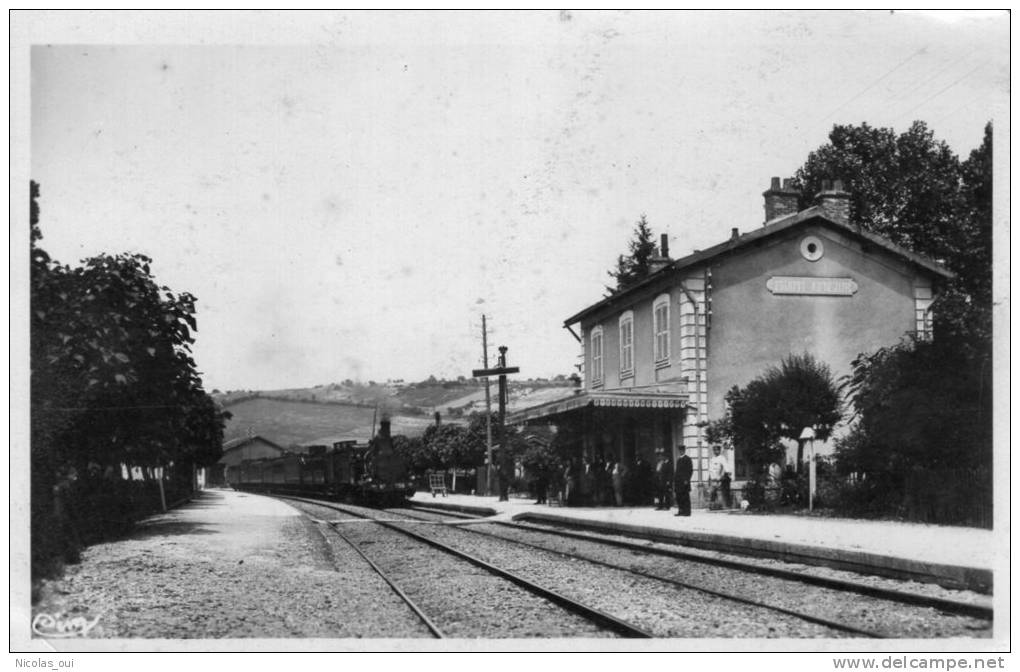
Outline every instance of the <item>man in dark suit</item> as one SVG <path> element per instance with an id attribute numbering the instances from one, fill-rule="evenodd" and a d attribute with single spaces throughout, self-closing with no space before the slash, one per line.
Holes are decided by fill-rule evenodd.
<path id="1" fill-rule="evenodd" d="M 681 444 L 678 447 L 678 456 L 675 469 L 674 488 L 678 511 L 676 516 L 691 516 L 690 488 L 691 480 L 693 473 L 693 464 L 691 458 L 686 455 L 685 445 Z"/>
<path id="2" fill-rule="evenodd" d="M 657 452 L 659 455 L 659 460 L 656 466 L 655 475 L 658 500 L 656 510 L 668 510 L 671 508 L 670 495 L 670 486 L 673 476 L 673 462 L 661 448 Z"/>

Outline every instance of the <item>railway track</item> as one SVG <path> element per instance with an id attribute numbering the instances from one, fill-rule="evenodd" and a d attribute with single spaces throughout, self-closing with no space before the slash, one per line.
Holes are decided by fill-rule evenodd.
<path id="1" fill-rule="evenodd" d="M 401 599 L 423 623 L 430 633 L 437 638 L 444 638 L 444 635 L 437 625 L 427 616 L 419 605 L 401 589 L 399 585 L 376 563 L 350 538 L 333 525 L 333 532 L 344 541 L 363 558 L 366 562 Z"/>
<path id="2" fill-rule="evenodd" d="M 884 638 L 882 634 L 866 629 L 792 609 L 782 607 L 726 592 L 712 589 L 693 583 L 656 575 L 638 570 L 616 563 L 599 560 L 577 553 L 551 549 L 546 546 L 506 537 L 477 529 L 465 528 L 467 532 L 483 535 L 529 547 L 540 551 L 556 553 L 566 558 L 576 559 L 612 569 L 629 573 L 640 577 L 658 581 L 682 588 L 697 591 L 715 597 L 750 606 L 768 610 L 854 636 L 869 638 Z"/>
<path id="3" fill-rule="evenodd" d="M 917 619 L 944 620 L 941 615 L 945 614 L 963 619 L 951 625 L 971 636 L 990 635 L 993 611 L 990 606 L 891 589 L 883 587 L 717 557 L 688 553 L 681 550 L 651 546 L 556 528 L 505 521 L 486 521 L 481 516 L 416 507 L 415 511 L 422 511 L 448 519 L 465 520 L 474 519 L 484 526 L 513 531 L 510 537 L 470 525 L 458 526 L 475 534 L 488 536 L 571 558 L 575 558 L 696 590 L 703 590 L 712 594 L 794 616 L 852 634 L 873 637 L 905 636 L 896 632 L 888 633 L 875 628 L 863 628 L 813 614 L 799 608 L 788 608 L 705 586 L 699 583 L 664 576 L 661 570 L 651 573 L 618 562 L 592 557 L 592 553 L 581 553 L 562 550 L 562 539 L 574 540 L 591 546 L 625 550 L 632 554 L 669 558 L 686 563 L 703 565 L 713 572 L 734 571 L 762 577 L 778 584 L 787 592 L 796 594 L 796 585 L 808 586 L 825 596 L 852 595 L 874 613 L 889 609 L 886 605 L 902 605 L 904 613 L 896 617 L 902 620 Z M 913 631 L 909 636 L 920 636 L 920 632 Z M 525 533 L 532 539 L 521 539 Z M 773 596 L 781 591 L 773 590 Z M 901 628 L 905 624 L 893 624 Z M 544 543 L 533 540 L 544 539 Z"/>
<path id="4" fill-rule="evenodd" d="M 857 582 L 731 559 L 688 552 L 679 549 L 658 547 L 587 533 L 541 525 L 502 521 L 487 521 L 491 525 L 599 544 L 631 551 L 668 557 L 691 562 L 709 564 L 753 574 L 798 582 L 803 584 L 836 590 L 903 604 L 934 609 L 943 612 L 992 622 L 994 615 L 993 608 L 985 604 L 968 602 L 898 590 Z M 424 507 L 414 507 L 412 509 L 459 520 L 485 520 L 484 516 Z M 483 534 L 487 534 L 479 530 L 471 530 Z"/>
<path id="5" fill-rule="evenodd" d="M 755 627 L 770 633 L 763 636 L 850 637 L 881 638 L 884 634 L 872 629 L 732 593 L 623 566 L 618 563 L 600 561 L 582 554 L 565 552 L 471 528 L 470 533 L 480 533 L 502 544 L 509 544 L 546 554 L 556 554 L 562 566 L 565 560 L 575 569 L 583 568 L 588 574 L 597 568 L 605 573 L 612 573 L 616 582 L 639 583 L 646 593 L 653 583 L 655 593 L 668 593 L 671 616 L 691 619 L 684 610 L 695 614 L 694 619 L 699 621 L 701 613 L 724 614 L 743 622 L 753 622 Z M 568 590 L 551 589 L 523 576 L 528 570 L 511 572 L 495 565 L 473 546 L 470 554 L 436 539 L 438 532 L 426 535 L 407 529 L 408 523 L 427 526 L 432 530 L 449 530 L 448 520 L 424 520 L 419 516 L 410 516 L 403 510 L 398 514 L 316 502 L 316 506 L 369 520 L 448 553 L 463 558 L 488 571 L 498 573 L 518 585 L 524 586 L 576 614 L 581 614 L 624 637 L 710 636 L 697 630 L 699 624 L 695 623 L 693 632 L 672 622 L 654 628 L 640 622 L 649 618 L 655 607 L 645 608 L 640 599 L 626 594 L 625 606 L 599 607 L 567 595 Z M 498 550 L 489 549 L 489 554 L 502 564 L 514 562 Z M 628 615 L 626 620 L 612 615 L 618 608 Z M 615 578 L 616 573 L 625 574 L 629 579 Z"/>
<path id="6" fill-rule="evenodd" d="M 478 568 L 498 581 L 511 584 L 521 591 L 535 598 L 528 602 L 530 608 L 525 612 L 530 619 L 535 617 L 537 600 L 556 607 L 561 613 L 549 612 L 540 616 L 555 623 L 540 629 L 545 633 L 555 633 L 555 627 L 564 627 L 568 630 L 558 636 L 603 636 L 612 635 L 629 638 L 645 638 L 653 636 L 635 625 L 539 585 L 515 573 L 495 566 L 473 555 L 451 547 L 387 521 L 375 519 L 354 509 L 296 497 L 281 497 L 303 505 L 298 508 L 312 516 L 306 507 L 312 506 L 339 512 L 351 517 L 371 521 L 378 526 L 429 547 L 442 551 L 445 555 Z M 377 543 L 378 539 L 352 533 L 343 529 L 347 520 L 316 520 L 335 535 L 354 548 L 421 620 L 432 636 L 438 638 L 450 637 L 450 632 L 434 618 L 428 615 L 429 607 L 421 603 L 429 598 L 420 585 L 410 588 L 394 575 L 401 565 L 406 565 L 408 549 L 403 547 L 397 563 L 365 552 L 363 546 Z M 509 599 L 506 589 L 489 582 L 483 592 L 501 594 L 504 601 Z M 452 565 L 441 563 L 435 567 L 450 577 L 464 576 L 463 571 L 451 571 Z M 497 629 L 483 634 L 455 632 L 453 636 L 506 636 L 503 630 Z M 565 618 L 563 611 L 589 624 L 588 628 L 572 624 L 569 618 Z M 465 604 L 459 615 L 462 622 L 470 611 L 470 604 Z M 469 620 L 479 627 L 486 617 L 484 613 L 481 617 L 473 616 Z M 428 565 L 436 565 L 434 558 L 430 557 Z M 417 593 L 419 597 L 412 597 L 411 592 Z M 415 583 L 405 579 L 404 583 Z"/>

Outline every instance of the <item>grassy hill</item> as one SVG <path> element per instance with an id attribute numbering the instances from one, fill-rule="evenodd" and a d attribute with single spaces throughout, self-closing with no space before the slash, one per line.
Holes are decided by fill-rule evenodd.
<path id="1" fill-rule="evenodd" d="M 226 424 L 224 440 L 229 440 L 247 435 L 249 431 L 284 446 L 296 443 L 304 443 L 327 437 L 351 435 L 370 439 L 375 408 L 342 404 L 311 403 L 262 398 L 252 398 L 230 405 L 228 409 L 233 416 Z M 412 416 L 394 415 L 391 419 L 393 433 L 414 436 L 420 435 L 433 419 L 426 416 Z"/>
<path id="2" fill-rule="evenodd" d="M 382 411 L 390 415 L 393 434 L 419 436 L 434 419 L 433 413 L 440 412 L 444 421 L 464 422 L 470 413 L 484 411 L 484 385 L 475 380 L 441 381 L 431 380 L 418 383 L 363 384 L 349 381 L 313 387 L 265 391 L 214 391 L 213 398 L 234 416 L 226 424 L 224 440 L 242 437 L 250 433 L 257 434 L 284 446 L 343 436 L 369 438 L 372 433 L 374 416 L 377 424 Z M 566 381 L 510 381 L 510 411 L 570 395 L 573 389 Z M 495 382 L 491 386 L 493 411 L 497 403 Z"/>

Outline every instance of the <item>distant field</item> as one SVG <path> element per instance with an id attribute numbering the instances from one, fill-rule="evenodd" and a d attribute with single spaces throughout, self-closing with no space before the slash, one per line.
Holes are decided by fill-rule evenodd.
<path id="1" fill-rule="evenodd" d="M 242 437 L 252 432 L 285 447 L 292 444 L 308 442 L 325 437 L 348 434 L 361 435 L 366 439 L 371 436 L 374 408 L 334 404 L 305 403 L 256 398 L 230 405 L 227 410 L 234 415 L 226 424 L 224 440 Z M 391 419 L 391 430 L 393 434 L 420 435 L 433 419 L 429 417 L 394 415 Z"/>
<path id="2" fill-rule="evenodd" d="M 419 384 L 401 386 L 352 384 L 347 386 L 334 384 L 311 388 L 217 393 L 213 395 L 233 416 L 225 428 L 225 440 L 242 437 L 252 432 L 283 446 L 350 434 L 367 440 L 371 435 L 376 404 L 391 413 L 392 433 L 418 437 L 433 420 L 433 408 L 443 414 L 444 421 L 465 422 L 468 413 L 484 411 L 484 387 L 472 384 Z M 513 411 L 572 395 L 574 388 L 546 382 L 510 381 L 508 410 Z M 498 403 L 496 383 L 492 381 L 492 410 L 496 410 Z M 450 418 L 452 408 L 466 417 Z M 401 408 L 417 414 L 401 415 Z"/>
<path id="3" fill-rule="evenodd" d="M 423 408 L 454 406 L 462 405 L 457 400 L 469 396 L 481 395 L 484 399 L 484 388 L 464 385 L 452 386 L 447 388 L 440 385 L 430 385 L 419 387 L 413 386 L 402 389 L 397 396 L 400 401 L 408 405 Z"/>

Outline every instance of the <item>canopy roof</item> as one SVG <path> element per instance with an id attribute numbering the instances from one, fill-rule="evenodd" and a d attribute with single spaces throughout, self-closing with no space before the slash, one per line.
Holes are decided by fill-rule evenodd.
<path id="1" fill-rule="evenodd" d="M 619 391 L 605 392 L 593 391 L 577 393 L 572 396 L 514 412 L 507 417 L 507 424 L 517 424 L 546 417 L 558 415 L 586 407 L 639 408 L 683 409 L 688 406 L 688 394 Z"/>

